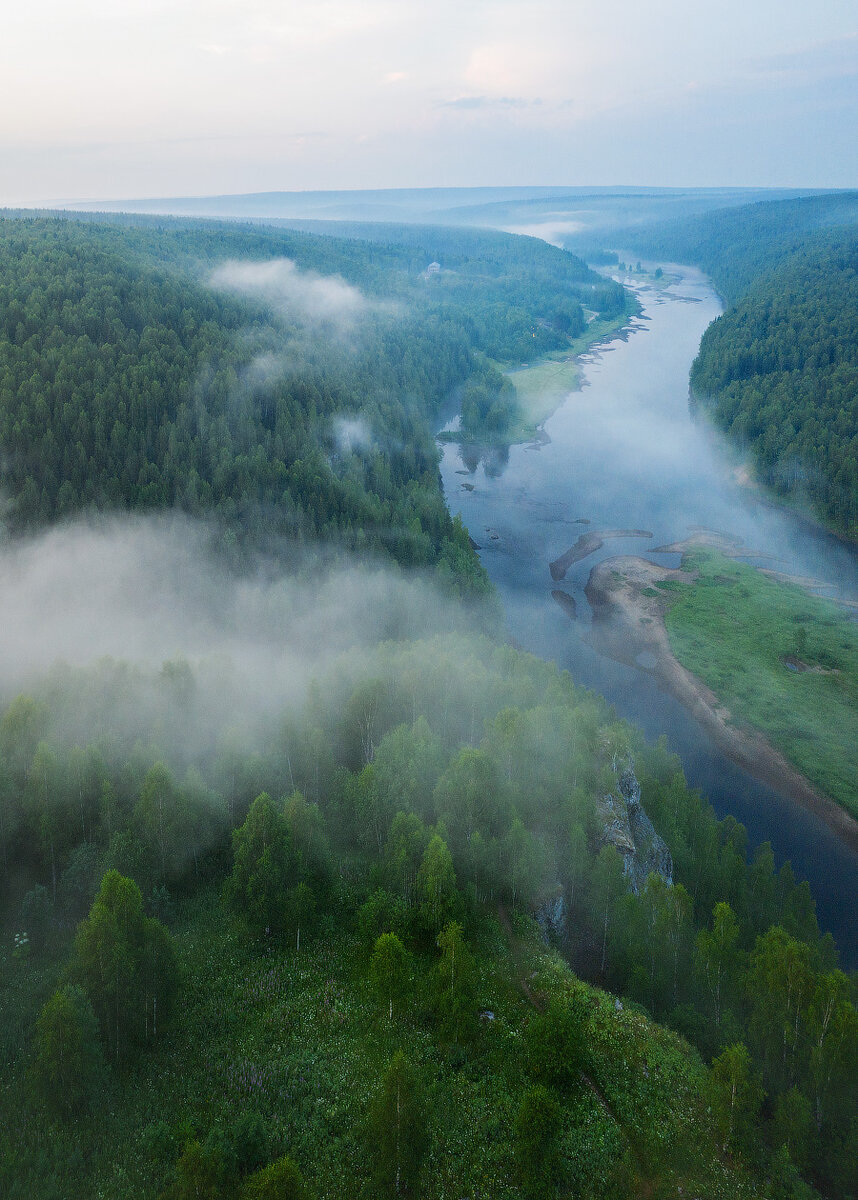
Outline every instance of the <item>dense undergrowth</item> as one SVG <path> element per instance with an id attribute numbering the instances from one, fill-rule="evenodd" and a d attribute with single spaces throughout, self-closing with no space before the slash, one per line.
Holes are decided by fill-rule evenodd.
<path id="1" fill-rule="evenodd" d="M 440 1035 L 433 1005 L 435 956 L 412 955 L 406 984 L 392 1020 L 372 985 L 368 950 L 343 908 L 334 907 L 299 950 L 275 948 L 262 952 L 226 922 L 215 890 L 180 904 L 172 926 L 182 978 L 182 1012 L 156 1049 L 116 1071 L 94 1112 L 69 1125 L 19 1109 L 9 1129 L 22 1160 L 41 1167 L 6 1195 L 130 1197 L 156 1195 L 171 1184 L 182 1147 L 194 1138 L 213 1147 L 247 1112 L 257 1115 L 256 1136 L 270 1158 L 289 1151 L 319 1199 L 374 1195 L 372 1139 L 366 1118 L 390 1062 L 399 1050 L 408 1056 L 424 1092 L 427 1145 L 415 1194 L 430 1197 L 455 1195 L 520 1196 L 515 1137 L 516 1115 L 532 1081 L 525 1059 L 525 1031 L 537 1013 L 516 983 L 521 970 L 540 1001 L 574 996 L 586 1013 L 587 1051 L 580 1064 L 596 1087 L 578 1077 L 567 1090 L 557 1142 L 562 1193 L 578 1196 L 677 1195 L 677 1182 L 712 1197 L 753 1196 L 751 1178 L 721 1163 L 709 1117 L 706 1070 L 688 1046 L 629 1007 L 617 1012 L 612 999 L 577 982 L 561 962 L 545 953 L 526 923 L 521 932 L 527 955 L 516 964 L 498 923 L 485 915 L 471 934 L 476 959 L 470 984 L 477 1009 L 493 1017 L 478 1019 L 458 1043 Z"/>
<path id="2" fill-rule="evenodd" d="M 857 1123 L 850 1087 L 858 1040 L 852 985 L 837 969 L 831 938 L 820 938 L 809 892 L 764 849 L 748 865 L 742 827 L 716 820 L 663 747 L 646 747 L 604 704 L 548 664 L 485 640 L 455 635 L 425 643 L 404 641 L 345 657 L 252 753 L 238 748 L 227 725 L 193 762 L 179 714 L 172 678 L 157 684 L 146 705 L 151 725 L 129 743 L 124 714 L 138 707 L 121 670 L 111 689 L 87 688 L 83 671 L 11 705 L 0 728 L 13 827 L 6 826 L 7 939 L 3 975 L 7 1187 L 34 1194 L 157 1195 L 175 1174 L 173 1196 L 191 1195 L 189 1179 L 212 1178 L 210 1196 L 233 1195 L 234 1124 L 245 1111 L 259 1114 L 267 1159 L 289 1153 L 321 1194 L 386 1194 L 387 1118 L 369 1119 L 389 1087 L 410 1089 L 423 1150 L 412 1170 L 411 1194 L 592 1195 L 741 1194 L 741 1171 L 749 1171 L 751 1195 L 803 1195 L 798 1168 L 845 1197 Z M 634 759 L 648 811 L 672 848 L 674 883 L 653 874 L 639 896 L 630 891 L 620 855 L 600 822 L 597 803 Z M 65 1068 L 52 1057 L 68 1038 L 108 1082 L 77 1096 L 72 1126 L 58 1125 L 52 1083 Z M 561 895 L 567 908 L 561 947 L 578 975 L 628 998 L 623 1006 L 586 990 L 557 959 L 551 967 L 528 916 Z M 171 928 L 176 962 L 153 972 L 143 912 Z M 91 948 L 134 962 L 120 996 Z M 72 744 L 81 694 L 101 738 L 89 747 Z M 518 935 L 505 943 L 497 912 L 521 913 Z M 68 1150 L 82 1129 L 93 1140 L 81 1159 Z M 84 1036 L 97 1016 L 105 1049 Z M 660 1032 L 643 1018 L 644 1010 L 678 1032 Z M 63 995 L 82 1016 L 56 1015 Z M 535 1020 L 542 1009 L 560 1023 L 560 1032 Z M 15 928 L 29 941 L 10 955 Z M 709 1070 L 681 1039 L 696 1041 Z M 554 1047 L 542 1058 L 532 1036 Z"/>

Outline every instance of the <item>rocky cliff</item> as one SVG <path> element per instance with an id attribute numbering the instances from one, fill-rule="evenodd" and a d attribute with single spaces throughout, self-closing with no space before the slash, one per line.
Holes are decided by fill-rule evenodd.
<path id="1" fill-rule="evenodd" d="M 633 769 L 628 765 L 618 776 L 616 793 L 607 793 L 599 802 L 598 811 L 603 827 L 602 841 L 615 847 L 623 860 L 624 870 L 630 889 L 637 894 L 643 889 L 650 873 L 660 874 L 668 883 L 672 883 L 672 857 L 666 844 L 656 831 L 641 803 L 641 788 Z"/>
<path id="2" fill-rule="evenodd" d="M 642 891 L 650 873 L 656 873 L 672 885 L 673 861 L 668 846 L 656 831 L 641 802 L 641 786 L 630 764 L 617 772 L 615 791 L 602 796 L 597 805 L 597 814 L 602 828 L 601 845 L 613 845 L 621 857 L 629 889 L 637 895 Z M 561 886 L 538 907 L 536 917 L 544 938 L 562 941 L 566 932 L 567 898 Z"/>

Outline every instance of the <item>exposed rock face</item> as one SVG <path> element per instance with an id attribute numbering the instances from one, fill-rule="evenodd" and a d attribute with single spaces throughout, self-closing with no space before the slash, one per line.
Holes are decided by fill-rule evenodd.
<path id="1" fill-rule="evenodd" d="M 562 887 L 558 887 L 555 893 L 539 905 L 535 914 L 536 919 L 543 940 L 548 943 L 560 940 L 565 933 L 565 927 L 567 912 L 566 896 Z"/>
<path id="2" fill-rule="evenodd" d="M 672 883 L 672 857 L 666 844 L 655 829 L 641 804 L 641 787 L 632 769 L 629 765 L 620 773 L 616 795 L 609 793 L 599 802 L 599 814 L 603 822 L 603 843 L 613 845 L 621 856 L 630 888 L 636 894 L 643 890 L 649 874 L 654 872 L 662 876 L 668 883 Z"/>
<path id="3" fill-rule="evenodd" d="M 672 858 L 668 846 L 657 832 L 641 804 L 641 787 L 630 764 L 620 772 L 617 779 L 617 794 L 608 793 L 598 802 L 597 811 L 603 827 L 602 844 L 614 846 L 623 860 L 624 871 L 630 890 L 637 895 L 643 890 L 650 872 L 660 875 L 668 884 L 672 884 Z M 539 905 L 535 914 L 543 939 L 547 942 L 562 941 L 566 931 L 567 897 L 559 886 L 556 891 Z"/>

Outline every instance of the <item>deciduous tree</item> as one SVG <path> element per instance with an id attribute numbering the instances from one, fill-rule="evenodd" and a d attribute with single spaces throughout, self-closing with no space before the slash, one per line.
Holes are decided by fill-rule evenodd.
<path id="1" fill-rule="evenodd" d="M 402 1053 L 398 1052 L 392 1060 L 370 1109 L 369 1122 L 370 1147 L 373 1159 L 376 1184 L 381 1194 L 393 1196 L 407 1195 L 415 1190 L 427 1141 L 425 1105 L 417 1073 Z"/>

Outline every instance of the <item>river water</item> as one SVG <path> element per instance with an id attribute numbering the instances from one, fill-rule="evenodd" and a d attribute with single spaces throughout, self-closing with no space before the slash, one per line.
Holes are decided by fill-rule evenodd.
<path id="1" fill-rule="evenodd" d="M 639 725 L 653 740 L 662 734 L 681 757 L 687 780 L 707 795 L 720 816 L 731 813 L 747 827 L 751 847 L 769 840 L 779 863 L 789 858 L 798 877 L 810 881 L 821 927 L 836 936 L 844 966 L 858 967 L 858 859 L 815 815 L 752 778 L 718 750 L 685 708 L 661 687 L 654 675 L 600 655 L 590 643 L 591 611 L 583 591 L 594 563 L 617 554 L 642 554 L 665 566 L 679 566 L 678 554 L 653 553 L 653 548 L 682 539 L 699 527 L 728 533 L 762 555 L 749 561 L 831 585 L 825 594 L 858 600 L 858 555 L 799 516 L 776 508 L 742 482 L 741 462 L 722 437 L 688 411 L 688 374 L 703 331 L 722 309 L 706 278 L 689 267 L 667 267 L 677 280 L 667 288 L 635 287 L 644 311 L 623 337 L 583 357 L 583 390 L 571 393 L 545 425 L 545 441 L 501 451 L 448 443 L 442 447 L 442 477 L 449 508 L 460 514 L 503 601 L 510 633 L 523 647 L 568 669 L 576 681 L 604 694 L 622 716 Z M 584 532 L 618 528 L 650 531 L 654 536 L 607 540 L 600 550 L 571 567 L 562 583 L 552 581 L 548 566 Z M 574 620 L 552 595 L 557 588 L 573 597 L 577 611 Z"/>

